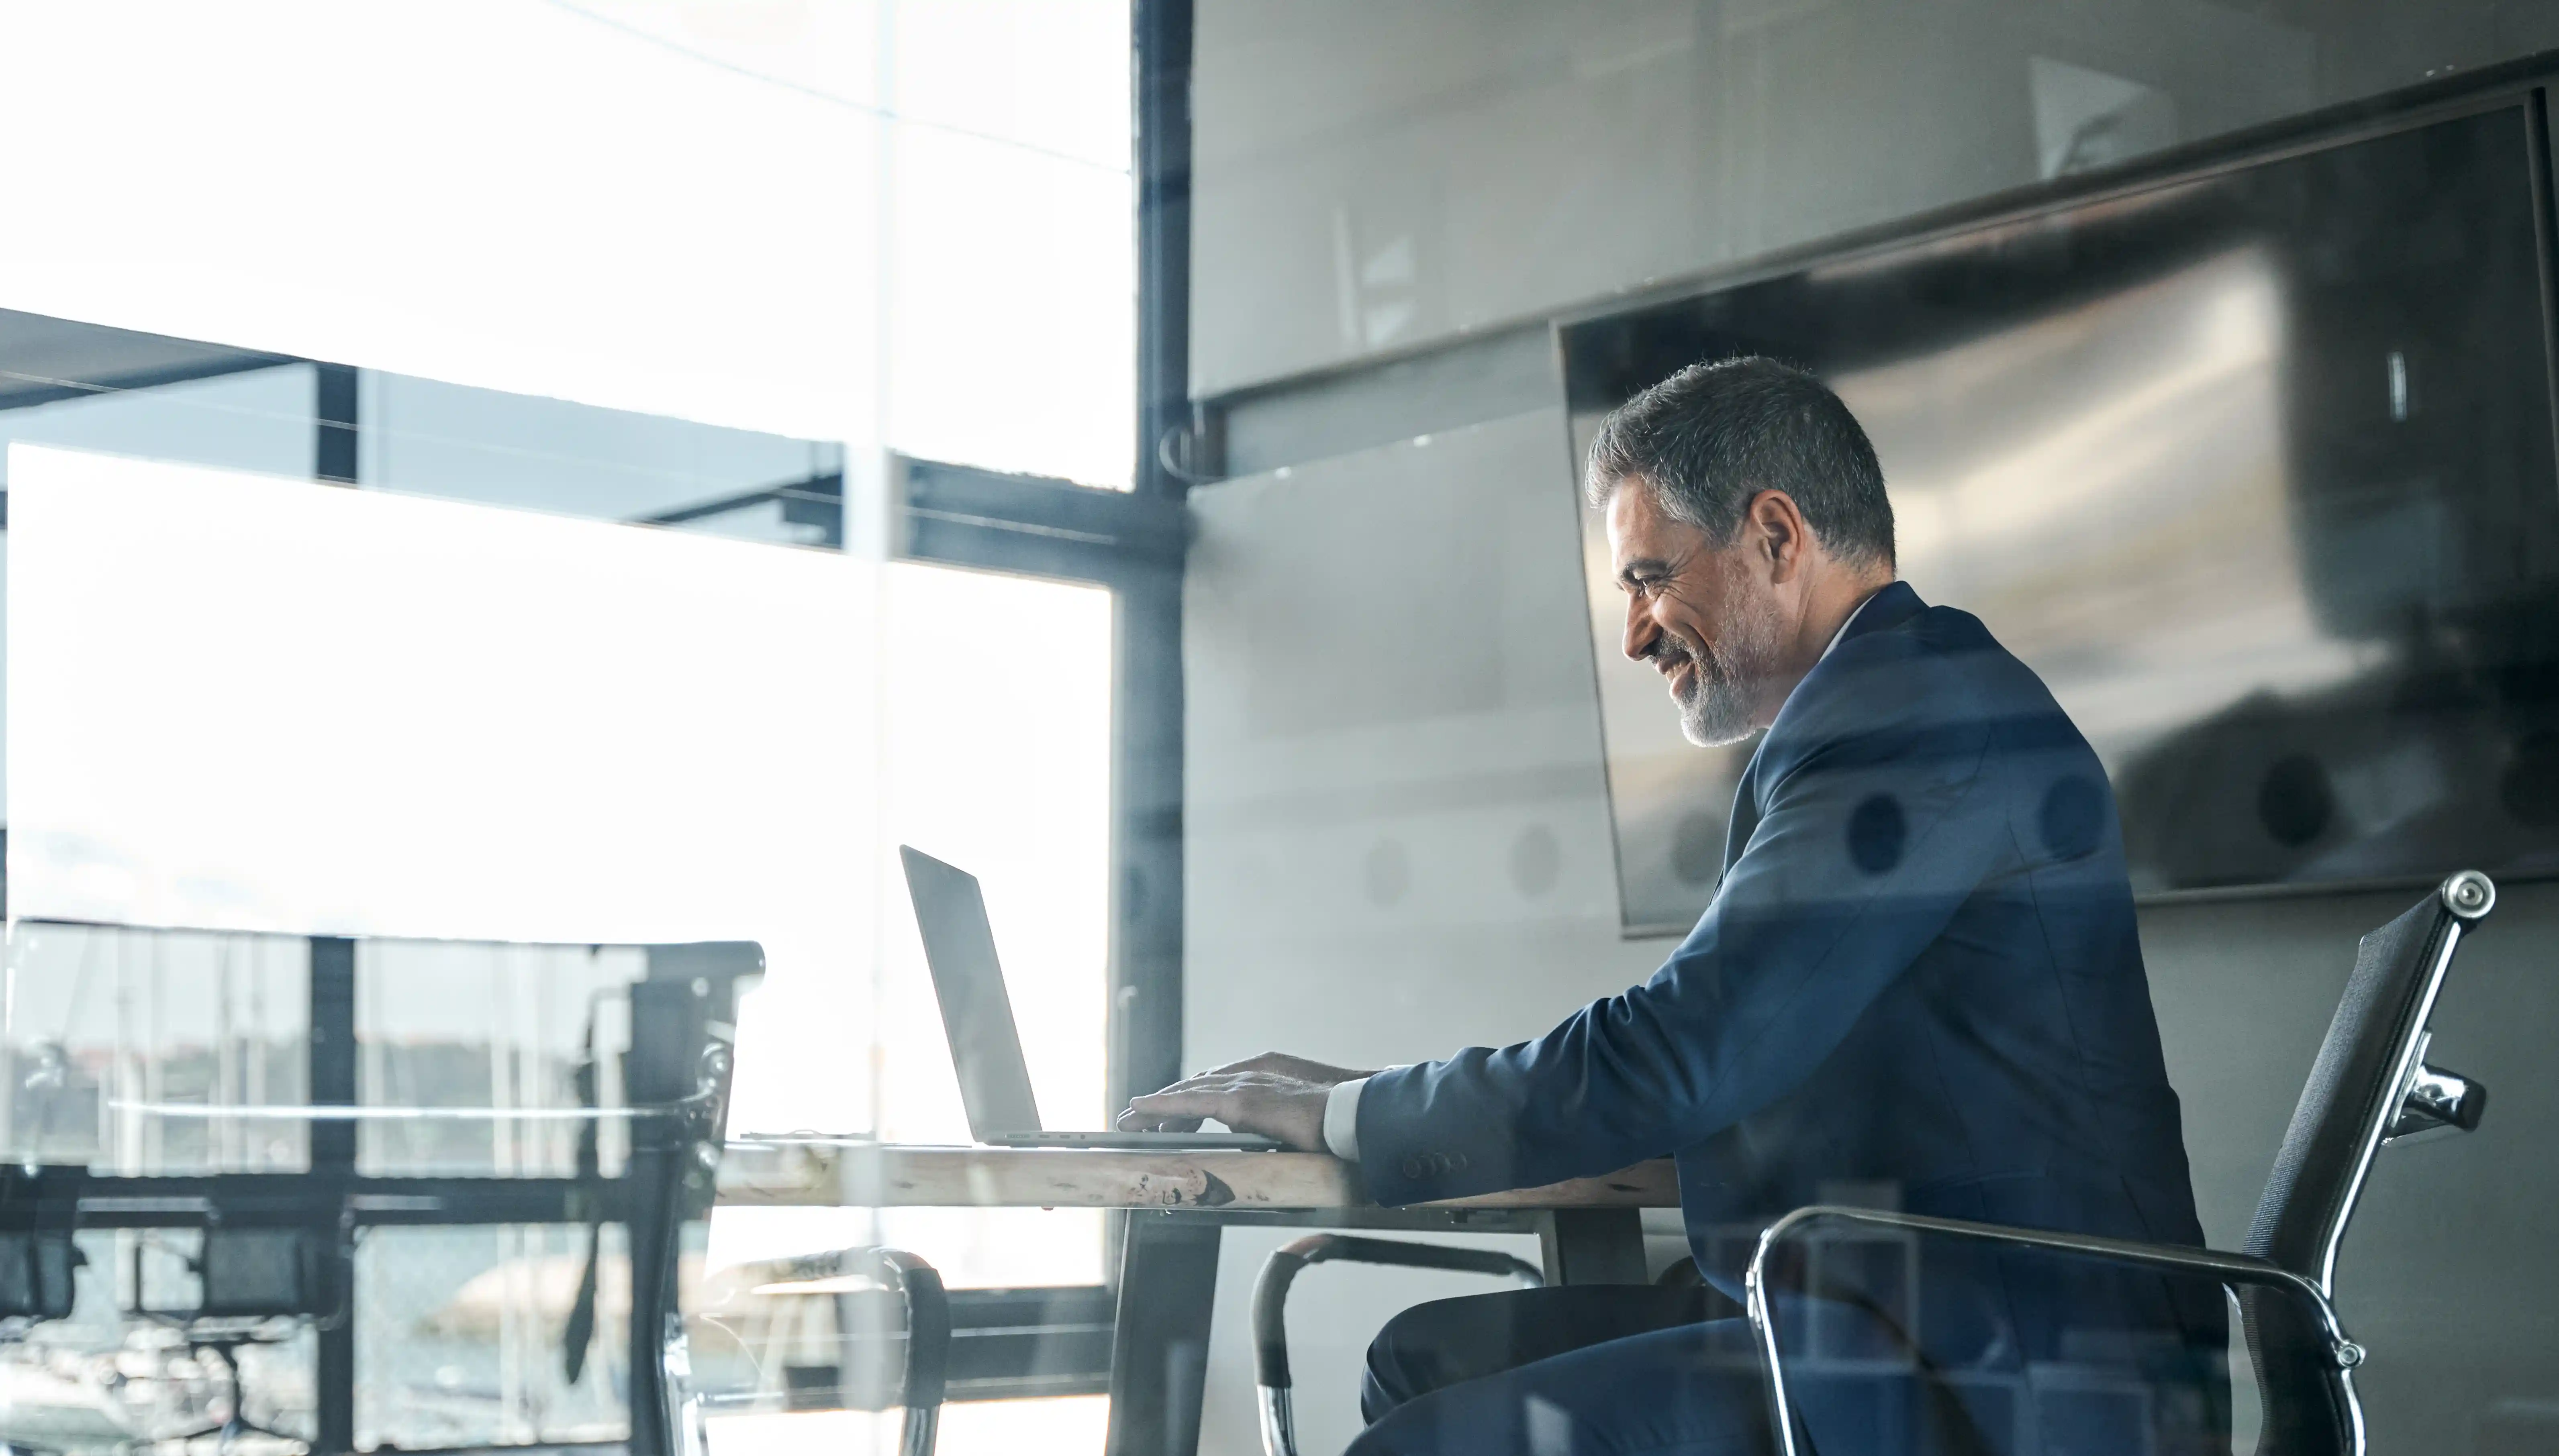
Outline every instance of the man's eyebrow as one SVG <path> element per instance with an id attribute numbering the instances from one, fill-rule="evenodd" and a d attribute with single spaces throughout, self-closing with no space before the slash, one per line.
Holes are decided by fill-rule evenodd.
<path id="1" fill-rule="evenodd" d="M 1620 583 L 1631 583 L 1640 573 L 1665 574 L 1670 570 L 1670 562 L 1661 558 L 1638 558 L 1623 565 L 1616 574 L 1616 580 Z"/>

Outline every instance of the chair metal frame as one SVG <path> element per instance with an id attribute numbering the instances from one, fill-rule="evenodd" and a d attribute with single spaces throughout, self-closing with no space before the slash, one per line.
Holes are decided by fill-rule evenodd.
<path id="1" fill-rule="evenodd" d="M 2365 1456 L 2366 1428 L 2352 1377 L 2367 1352 L 2346 1335 L 2333 1304 L 2336 1254 L 2374 1156 L 2384 1142 L 2423 1131 L 2474 1129 L 2484 1108 L 2484 1089 L 2465 1077 L 2425 1065 L 2429 1021 L 2462 935 L 2492 910 L 2496 892 L 2487 875 L 2464 870 L 2443 881 L 2436 894 L 2449 918 L 2391 1061 L 2397 1092 L 2380 1100 L 2364 1125 L 2341 1203 L 2322 1233 L 2316 1269 L 2305 1273 L 2257 1255 L 1820 1204 L 1791 1211 L 1762 1231 L 1745 1275 L 1746 1311 L 1754 1336 L 1773 1427 L 1783 1456 L 1799 1456 L 1766 1272 L 1771 1255 L 1794 1237 L 1821 1227 L 1847 1225 L 1907 1231 L 2032 1248 L 2165 1271 L 2214 1275 L 2224 1286 L 2268 1289 L 2306 1308 L 2327 1340 L 2327 1391 L 2344 1417 L 2341 1456 Z M 2270 1406 L 2280 1394 L 2267 1387 Z"/>
<path id="2" fill-rule="evenodd" d="M 1478 1273 L 1517 1280 L 1526 1288 L 1544 1286 L 1544 1272 L 1532 1263 L 1498 1251 L 1332 1234 L 1316 1234 L 1291 1241 L 1270 1255 L 1257 1279 L 1252 1308 L 1256 1375 L 1265 1456 L 1297 1456 L 1292 1385 L 1287 1357 L 1284 1318 L 1285 1300 L 1296 1275 L 1311 1264 L 1337 1261 Z"/>
<path id="3" fill-rule="evenodd" d="M 860 1259 L 878 1279 L 898 1289 L 906 1309 L 907 1355 L 901 1383 L 900 1401 L 903 1411 L 899 1456 L 931 1456 L 937 1439 L 939 1414 L 945 1399 L 953 1327 L 945 1285 L 935 1267 L 920 1256 L 891 1246 L 860 1250 Z"/>
<path id="4" fill-rule="evenodd" d="M 827 1284 L 856 1278 L 897 1292 L 902 1306 L 906 1350 L 896 1398 L 903 1411 L 898 1456 L 931 1456 L 937 1439 L 939 1415 L 946 1398 L 953 1325 L 947 1290 L 937 1268 L 921 1256 L 892 1246 L 855 1246 L 777 1258 L 746 1265 L 738 1272 L 769 1293 L 787 1292 L 792 1284 Z M 864 1322 L 857 1316 L 854 1293 L 837 1288 L 833 1299 L 837 1335 L 847 1356 L 860 1337 Z M 753 1408 L 753 1397 L 710 1400 L 705 1407 Z M 838 1395 L 854 1389 L 839 1357 Z"/>

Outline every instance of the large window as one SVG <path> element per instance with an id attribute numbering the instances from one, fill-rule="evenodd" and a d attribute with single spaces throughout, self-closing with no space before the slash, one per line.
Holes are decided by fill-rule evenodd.
<path id="1" fill-rule="evenodd" d="M 352 937 L 353 1097 L 432 1114 L 360 1126 L 346 1166 L 366 1176 L 566 1178 L 589 1156 L 570 1121 L 590 1062 L 608 1106 L 628 1027 L 614 1008 L 657 941 L 752 939 L 768 969 L 742 1004 L 731 1128 L 960 1141 L 967 1132 L 892 850 L 911 841 L 981 877 L 1049 1124 L 1100 1126 L 1109 1083 L 1114 706 L 1125 604 L 1101 571 L 935 548 L 898 560 L 906 460 L 948 461 L 1000 494 L 1129 486 L 1135 403 L 1128 8 L 1117 0 L 737 6 L 714 0 L 488 0 L 467 6 L 18 7 L 0 22 L 0 116 L 80 146 L 25 149 L 0 168 L 19 218 L 79 218 L 0 244 L 1 565 L 9 587 L 4 795 L 11 928 L 0 1120 L 11 1155 L 124 1174 L 297 1174 L 312 1167 L 314 937 Z M 326 1431 L 329 1369 L 351 1369 L 357 1445 L 570 1441 L 613 1436 L 631 1284 L 618 1232 L 598 1242 L 599 1291 L 578 1294 L 591 1240 L 576 1222 L 427 1226 L 356 1232 L 353 1318 L 250 1353 L 251 1413 L 290 1432 Z M 728 1261 L 889 1239 L 927 1254 L 956 1288 L 1099 1283 L 1105 1228 L 1093 1214 L 724 1210 L 682 1256 L 686 1289 Z M 944 1451 L 1098 1445 L 1100 1400 L 955 1407 Z M 29 1359 L 62 1371 L 132 1362 L 131 1278 L 83 1276 L 81 1316 L 30 1342 Z M 867 1416 L 788 1414 L 714 1425 L 730 1450 L 886 1440 Z M 135 1231 L 87 1235 L 97 1268 L 184 1267 L 189 1250 Z M 604 1330 L 590 1374 L 564 1375 L 561 1332 L 584 1296 Z M 591 1155 L 612 1175 L 630 1144 L 609 1121 Z"/>
<path id="2" fill-rule="evenodd" d="M 286 428 L 314 430 L 319 371 L 301 364 L 26 411 L 10 460 L 11 902 L 18 917 L 8 1037 L 28 1088 L 8 1109 L 13 1151 L 134 1174 L 305 1168 L 304 1123 L 264 1114 L 307 1102 L 308 934 L 354 936 L 362 1098 L 452 1115 L 363 1126 L 357 1167 L 379 1175 L 565 1176 L 577 1158 L 568 1123 L 473 1120 L 471 1108 L 570 1109 L 578 1061 L 625 1034 L 606 1007 L 638 973 L 637 942 L 740 938 L 763 946 L 769 973 L 745 1003 L 731 1128 L 962 1142 L 968 1136 L 892 849 L 910 841 L 974 869 L 986 884 L 1044 1112 L 1059 1126 L 1104 1118 L 1115 597 L 1105 587 L 842 553 L 842 450 L 365 373 L 356 398 L 425 403 L 381 410 L 352 456 L 410 483 L 500 495 L 510 466 L 550 510 L 537 511 L 37 444 L 44 436 L 292 467 Z M 557 1375 L 556 1343 L 585 1245 L 575 1227 L 369 1234 L 357 1252 L 360 1440 L 559 1440 L 595 1435 L 610 1410 Z M 927 1254 L 955 1287 L 1099 1282 L 1103 1225 L 1090 1213 L 733 1211 L 714 1218 L 702 1266 L 888 1239 Z M 188 425 L 236 413 L 278 436 L 263 457 Z M 686 444 L 680 471 L 614 458 L 627 433 Z M 598 505 L 676 529 L 557 514 Z M 624 1133 L 607 1123 L 600 1153 L 612 1172 Z M 416 435 L 380 418 L 434 420 Z"/>

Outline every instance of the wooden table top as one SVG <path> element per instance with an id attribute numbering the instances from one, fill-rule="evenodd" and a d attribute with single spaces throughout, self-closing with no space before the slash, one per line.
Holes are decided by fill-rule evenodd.
<path id="1" fill-rule="evenodd" d="M 1327 1155 L 1289 1152 L 1144 1152 L 1132 1150 L 907 1146 L 813 1139 L 733 1142 L 727 1149 L 719 1177 L 719 1204 L 730 1206 L 1126 1208 L 1241 1211 L 1369 1208 L 1352 1166 Z M 1663 1158 L 1599 1177 L 1430 1204 L 1436 1208 L 1509 1210 L 1678 1207 L 1674 1166 Z"/>

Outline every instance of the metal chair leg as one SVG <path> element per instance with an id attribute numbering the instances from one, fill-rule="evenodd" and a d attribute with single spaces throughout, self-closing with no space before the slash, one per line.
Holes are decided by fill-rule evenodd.
<path id="1" fill-rule="evenodd" d="M 1252 1313 L 1257 1381 L 1265 1456 L 1297 1456 L 1293 1416 L 1292 1384 L 1285 1344 L 1284 1307 L 1287 1293 L 1298 1272 L 1313 1263 L 1339 1261 L 1471 1272 L 1515 1279 L 1530 1288 L 1543 1287 L 1544 1275 L 1537 1266 L 1507 1254 L 1486 1250 L 1319 1233 L 1293 1241 L 1275 1251 L 1266 1262 L 1256 1284 Z"/>
<path id="2" fill-rule="evenodd" d="M 907 1406 L 904 1414 L 899 1448 L 900 1456 L 931 1456 L 937 1440 L 939 1408 L 939 1404 L 928 1406 Z"/>

